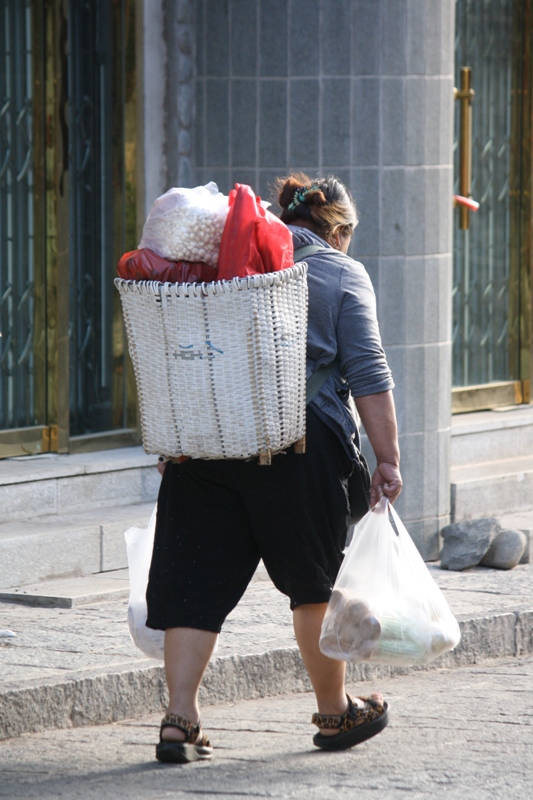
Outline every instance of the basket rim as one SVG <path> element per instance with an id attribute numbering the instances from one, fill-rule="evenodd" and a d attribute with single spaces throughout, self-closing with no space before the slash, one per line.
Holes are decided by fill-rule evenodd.
<path id="1" fill-rule="evenodd" d="M 204 296 L 221 294 L 227 291 L 258 289 L 287 282 L 307 274 L 307 262 L 299 262 L 294 265 L 278 271 L 252 275 L 242 278 L 237 277 L 230 280 L 223 280 L 208 282 L 186 282 L 182 283 L 151 281 L 147 280 L 143 281 L 130 280 L 117 277 L 114 280 L 115 285 L 119 291 L 125 294 L 130 292 L 142 294 L 152 294 L 156 296 L 167 295 Z"/>

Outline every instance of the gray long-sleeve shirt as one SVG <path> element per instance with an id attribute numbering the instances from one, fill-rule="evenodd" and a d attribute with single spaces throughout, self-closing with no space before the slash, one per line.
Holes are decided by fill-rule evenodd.
<path id="1" fill-rule="evenodd" d="M 307 341 L 307 378 L 319 367 L 337 359 L 341 369 L 335 368 L 311 403 L 314 408 L 342 438 L 350 455 L 357 457 L 359 434 L 350 406 L 348 389 L 354 397 L 369 395 L 391 390 L 394 384 L 382 345 L 377 321 L 375 296 L 370 279 L 363 265 L 329 246 L 324 240 L 307 229 L 295 226 L 288 226 L 293 235 L 294 250 L 312 244 L 327 248 L 327 252 L 319 252 L 304 258 L 308 265 L 309 311 Z"/>

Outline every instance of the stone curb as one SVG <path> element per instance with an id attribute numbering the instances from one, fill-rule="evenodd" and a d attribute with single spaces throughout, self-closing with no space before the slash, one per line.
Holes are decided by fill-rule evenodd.
<path id="1" fill-rule="evenodd" d="M 47 729 L 77 727 L 108 723 L 159 711 L 164 707 L 166 691 L 163 666 L 147 666 L 142 668 L 117 670 L 111 673 L 96 673 L 77 679 L 32 686 L 0 693 L 0 740 Z M 244 656 L 215 657 L 208 668 L 200 692 L 201 703 L 205 705 L 226 703 L 281 694 L 309 691 L 310 685 L 297 648 L 285 648 Z M 489 659 L 533 653 L 533 610 L 499 613 L 460 621 L 462 639 L 456 650 L 423 667 L 395 668 L 366 664 L 348 665 L 348 678 L 350 682 L 373 680 L 380 677 L 434 669 L 446 669 L 479 663 Z"/>

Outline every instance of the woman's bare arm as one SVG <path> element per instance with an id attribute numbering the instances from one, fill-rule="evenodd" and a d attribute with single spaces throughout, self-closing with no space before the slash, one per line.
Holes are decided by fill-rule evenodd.
<path id="1" fill-rule="evenodd" d="M 400 457 L 394 400 L 391 391 L 357 397 L 355 401 L 359 415 L 376 457 L 377 465 L 372 477 L 371 494 L 370 501 L 372 507 L 384 495 L 393 503 L 399 495 L 402 488 L 402 480 L 399 468 Z"/>

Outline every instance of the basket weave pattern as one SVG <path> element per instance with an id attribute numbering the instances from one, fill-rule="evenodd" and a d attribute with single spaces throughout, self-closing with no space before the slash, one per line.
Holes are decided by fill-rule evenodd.
<path id="1" fill-rule="evenodd" d="M 305 434 L 305 365 L 307 326 L 307 265 L 299 265 L 274 273 L 205 284 L 176 284 L 114 280 L 120 294 L 139 397 L 144 451 L 172 457 L 187 456 L 206 459 L 249 458 L 268 451 L 280 452 Z"/>

